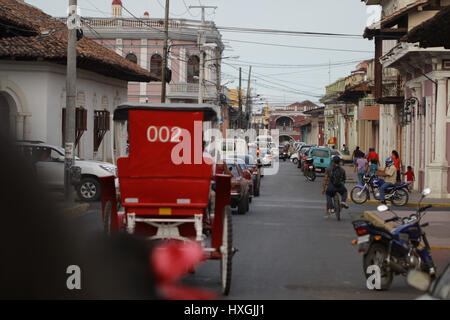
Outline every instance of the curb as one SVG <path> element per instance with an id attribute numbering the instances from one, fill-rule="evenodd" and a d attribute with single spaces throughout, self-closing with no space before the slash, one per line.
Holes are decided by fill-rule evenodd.
<path id="1" fill-rule="evenodd" d="M 436 203 L 424 202 L 420 204 L 422 206 L 431 205 L 435 208 L 450 208 L 450 203 Z M 362 205 L 367 204 L 381 204 L 380 201 L 376 200 L 368 200 Z M 407 203 L 404 207 L 418 207 L 419 203 Z M 349 202 L 353 203 L 350 196 L 348 196 L 347 202 Z"/>
<path id="2" fill-rule="evenodd" d="M 388 223 L 385 223 L 384 220 L 375 215 L 371 214 L 370 211 L 364 211 L 363 217 L 365 218 L 376 225 L 386 228 L 389 232 L 396 228 Z M 430 246 L 432 250 L 450 250 L 450 247 L 434 246 Z"/>
<path id="3" fill-rule="evenodd" d="M 62 209 L 63 214 L 70 215 L 74 215 L 83 213 L 89 210 L 90 206 L 90 204 L 88 203 L 82 203 L 71 207 Z"/>

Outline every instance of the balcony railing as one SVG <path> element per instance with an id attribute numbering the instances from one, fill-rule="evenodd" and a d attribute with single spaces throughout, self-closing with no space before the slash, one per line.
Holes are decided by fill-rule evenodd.
<path id="1" fill-rule="evenodd" d="M 363 106 L 377 106 L 378 104 L 376 103 L 376 99 L 374 98 L 364 98 L 363 101 Z"/>
<path id="2" fill-rule="evenodd" d="M 146 18 L 141 19 L 119 18 L 84 18 L 85 23 L 91 27 L 98 28 L 121 28 L 152 29 L 154 28 L 164 30 L 164 19 L 150 19 Z M 179 29 L 181 26 L 181 22 L 176 20 L 169 20 L 169 29 Z"/>
<path id="3" fill-rule="evenodd" d="M 174 84 L 168 84 L 168 94 L 174 97 L 178 96 L 191 97 L 197 97 L 199 92 L 199 83 L 176 83 Z M 212 85 L 205 85 L 205 98 L 217 98 L 217 90 L 216 86 Z"/>

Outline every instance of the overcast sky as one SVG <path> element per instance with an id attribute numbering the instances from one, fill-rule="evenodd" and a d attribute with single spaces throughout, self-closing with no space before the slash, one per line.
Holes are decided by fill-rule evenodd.
<path id="1" fill-rule="evenodd" d="M 270 102 L 282 105 L 308 99 L 318 103 L 317 95 L 323 95 L 325 85 L 349 74 L 357 66 L 357 61 L 373 57 L 373 42 L 362 38 L 356 39 L 323 37 L 287 36 L 222 32 L 223 39 L 227 46 L 223 57 L 239 56 L 238 60 L 226 59 L 223 68 L 223 83 L 236 78 L 238 74 L 236 67 L 243 66 L 245 79 L 249 64 L 256 63 L 252 70 L 255 77 L 252 83 L 253 93 L 263 94 Z M 170 0 L 170 18 L 200 19 L 200 9 L 187 10 L 189 5 L 208 5 L 217 6 L 217 10 L 207 9 L 207 20 L 212 20 L 219 26 L 226 26 L 334 33 L 362 34 L 369 16 L 364 3 L 358 0 L 185 0 Z M 141 17 L 145 11 L 149 11 L 150 17 L 163 18 L 164 14 L 163 6 L 166 0 L 122 0 L 124 6 L 135 15 Z M 94 16 L 105 17 L 110 16 L 112 0 L 78 0 L 82 16 Z M 29 3 L 54 16 L 66 16 L 68 0 L 25 0 Z M 283 47 L 244 43 L 239 43 L 232 40 L 260 42 L 293 46 L 349 50 L 341 51 Z M 298 67 L 270 66 L 264 64 L 296 65 Z M 239 81 L 235 80 L 229 87 L 236 87 Z M 336 66 L 332 64 L 344 62 L 348 64 Z M 281 89 L 268 88 L 276 86 Z M 234 68 L 226 64 L 233 64 Z M 309 66 L 318 64 L 323 66 Z"/>

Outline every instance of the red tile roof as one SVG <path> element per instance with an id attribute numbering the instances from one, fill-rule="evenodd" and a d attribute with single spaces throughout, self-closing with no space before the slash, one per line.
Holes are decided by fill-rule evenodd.
<path id="1" fill-rule="evenodd" d="M 40 59 L 66 65 L 67 57 L 67 43 L 68 31 L 65 25 L 38 9 L 25 3 L 14 0 L 0 0 L 0 30 L 6 26 L 15 36 L 7 36 L 0 39 L 0 59 L 33 60 Z M 103 75 L 128 81 L 138 81 L 142 82 L 157 81 L 157 77 L 151 74 L 146 70 L 129 61 L 112 51 L 86 37 L 82 37 L 77 43 L 77 67 L 98 73 Z M 51 31 L 46 36 L 42 31 Z"/>
<path id="2" fill-rule="evenodd" d="M 421 47 L 445 47 L 446 49 L 450 49 L 450 5 L 444 8 L 432 18 L 427 20 L 421 24 L 412 29 L 402 40 L 405 40 L 409 42 L 419 42 Z"/>

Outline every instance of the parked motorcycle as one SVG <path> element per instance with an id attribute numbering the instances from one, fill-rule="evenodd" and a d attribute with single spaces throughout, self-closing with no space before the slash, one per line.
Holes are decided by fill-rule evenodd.
<path id="1" fill-rule="evenodd" d="M 384 180 L 379 177 L 375 175 L 370 176 L 366 174 L 363 178 L 365 183 L 363 186 L 357 185 L 352 189 L 350 195 L 353 202 L 357 204 L 362 204 L 370 199 L 370 195 L 371 193 L 376 200 L 380 200 L 380 187 L 384 184 Z M 392 202 L 396 206 L 404 206 L 408 203 L 409 199 L 408 186 L 411 182 L 408 182 L 397 185 L 395 185 L 387 189 L 385 193 L 385 200 Z"/>
<path id="2" fill-rule="evenodd" d="M 359 220 L 352 222 L 358 238 L 351 243 L 355 245 L 359 244 L 359 252 L 363 254 L 363 268 L 367 279 L 370 275 L 367 267 L 375 265 L 379 267 L 380 273 L 380 287 L 374 289 L 382 290 L 386 290 L 390 288 L 394 275 L 402 275 L 406 276 L 410 270 L 416 270 L 428 273 L 432 277 L 436 276 L 435 265 L 432 258 L 430 246 L 423 228 L 427 227 L 428 223 L 421 224 L 421 220 L 425 214 L 426 210 L 432 207 L 431 205 L 420 207 L 421 202 L 426 195 L 430 194 L 430 189 L 425 189 L 419 202 L 417 212 L 405 218 L 401 218 L 385 205 L 381 205 L 376 209 L 380 212 L 385 212 L 389 211 L 395 216 L 384 223 L 395 221 L 400 221 L 402 224 L 390 231 L 383 227 L 379 227 L 366 220 Z"/>
<path id="3" fill-rule="evenodd" d="M 313 163 L 313 159 L 312 157 L 308 157 L 305 161 L 303 167 L 303 172 L 306 178 L 310 181 L 314 181 L 316 178 L 316 174 L 315 169 Z"/>

